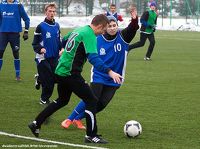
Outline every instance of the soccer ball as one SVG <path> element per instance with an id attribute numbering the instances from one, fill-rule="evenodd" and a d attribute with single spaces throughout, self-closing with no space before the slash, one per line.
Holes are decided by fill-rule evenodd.
<path id="1" fill-rule="evenodd" d="M 132 138 L 139 136 L 142 132 L 142 126 L 141 125 L 138 121 L 132 120 L 128 121 L 124 126 L 124 133 L 127 137 Z"/>

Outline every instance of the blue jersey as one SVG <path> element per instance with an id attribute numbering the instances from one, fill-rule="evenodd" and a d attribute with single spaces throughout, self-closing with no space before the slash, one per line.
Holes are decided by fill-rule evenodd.
<path id="1" fill-rule="evenodd" d="M 120 31 L 118 31 L 116 36 L 117 37 L 112 40 L 109 40 L 105 39 L 103 35 L 99 35 L 97 38 L 97 44 L 98 54 L 99 56 L 108 67 L 115 72 L 116 72 L 123 76 L 124 79 L 126 64 L 126 63 L 128 51 L 128 43 L 124 41 L 121 35 Z M 106 73 L 101 72 L 99 71 L 94 67 L 91 72 L 91 82 L 105 84 L 105 85 L 114 86 L 120 86 L 120 84 L 115 83 L 111 77 Z M 122 81 L 123 82 L 125 80 L 122 80 Z"/>
<path id="2" fill-rule="evenodd" d="M 51 25 L 45 22 L 41 22 L 39 25 L 41 29 L 40 37 L 41 35 L 40 42 L 41 46 L 45 48 L 46 50 L 46 54 L 45 52 L 44 58 L 58 58 L 59 56 L 59 52 L 61 43 L 60 38 L 60 27 L 58 23 L 56 23 L 53 25 Z"/>
<path id="3" fill-rule="evenodd" d="M 23 5 L 19 4 L 16 2 L 15 2 L 11 4 L 5 3 L 7 2 L 2 2 L 0 5 L 0 32 L 20 32 L 22 31 L 22 27 L 21 20 L 22 18 L 25 23 L 25 29 L 27 29 L 28 31 L 30 24 L 30 20 L 27 14 L 24 9 Z"/>
<path id="4" fill-rule="evenodd" d="M 118 15 L 116 11 L 113 15 L 111 12 L 107 11 L 106 14 L 106 16 L 114 16 L 118 22 Z"/>

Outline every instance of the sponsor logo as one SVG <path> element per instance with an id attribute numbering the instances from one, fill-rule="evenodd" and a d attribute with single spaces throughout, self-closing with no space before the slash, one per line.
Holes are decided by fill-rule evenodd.
<path id="1" fill-rule="evenodd" d="M 7 12 L 5 11 L 1 14 L 4 16 L 13 16 L 14 14 L 14 12 Z"/>
<path id="2" fill-rule="evenodd" d="M 100 55 L 106 55 L 106 52 L 104 48 L 101 48 L 100 51 Z"/>
<path id="3" fill-rule="evenodd" d="M 46 33 L 46 38 L 51 38 L 51 33 L 49 32 Z"/>

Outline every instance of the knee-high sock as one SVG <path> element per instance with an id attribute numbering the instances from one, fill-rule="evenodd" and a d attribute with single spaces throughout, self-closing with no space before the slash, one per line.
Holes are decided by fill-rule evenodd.
<path id="1" fill-rule="evenodd" d="M 16 77 L 20 77 L 20 59 L 14 59 L 14 68 L 15 66 Z"/>
<path id="2" fill-rule="evenodd" d="M 72 120 L 76 119 L 77 120 L 81 119 L 85 117 L 85 103 L 82 101 L 80 101 L 78 105 L 77 105 L 73 111 L 69 117 L 68 115 L 68 119 Z"/>
<path id="3" fill-rule="evenodd" d="M 3 59 L 0 59 L 0 70 L 1 70 L 3 63 Z"/>

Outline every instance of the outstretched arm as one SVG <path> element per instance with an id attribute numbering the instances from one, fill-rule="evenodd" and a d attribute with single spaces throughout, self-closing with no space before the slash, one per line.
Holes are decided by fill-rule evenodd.
<path id="1" fill-rule="evenodd" d="M 121 31 L 123 39 L 128 43 L 130 43 L 135 36 L 138 29 L 139 29 L 138 20 L 137 11 L 136 7 L 131 7 L 130 10 L 131 17 L 131 21 L 129 25 L 127 26 L 129 27 L 127 27 Z"/>

